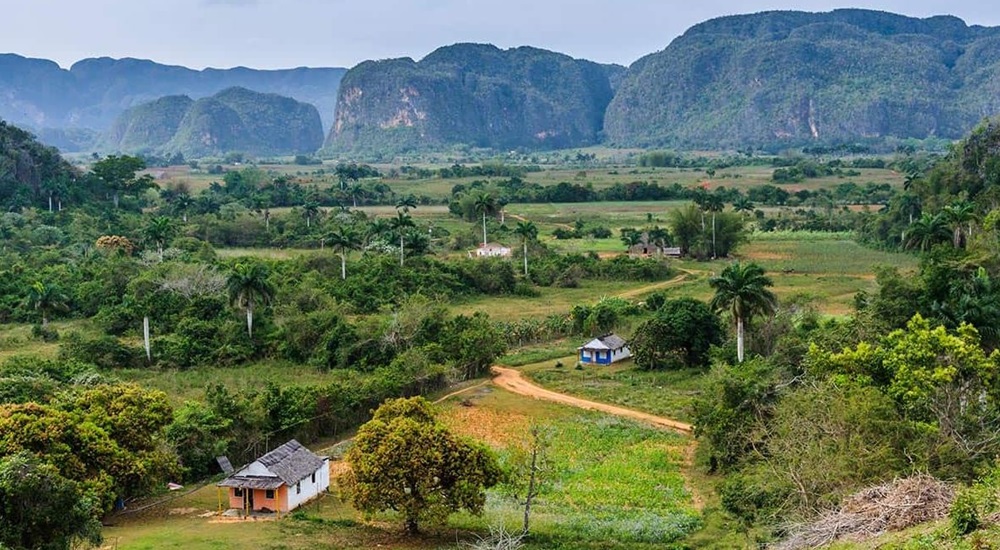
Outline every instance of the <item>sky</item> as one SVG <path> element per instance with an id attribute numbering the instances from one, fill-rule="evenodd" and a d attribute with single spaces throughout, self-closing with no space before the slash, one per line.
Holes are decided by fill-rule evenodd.
<path id="1" fill-rule="evenodd" d="M 945 14 L 958 16 L 970 24 L 1000 26 L 1000 10 L 984 0 L 881 0 L 848 4 L 819 0 L 782 1 L 738 0 L 373 0 L 0 0 L 0 51 L 54 60 L 65 68 L 86 57 L 134 57 L 194 68 L 246 66 L 255 68 L 350 67 L 364 60 L 403 57 L 421 58 L 439 46 L 462 42 L 486 42 L 505 48 L 528 44 L 595 61 L 627 65 L 646 54 L 661 50 L 690 26 L 713 17 L 778 9 L 824 11 L 844 7 L 876 9 L 920 17 Z"/>

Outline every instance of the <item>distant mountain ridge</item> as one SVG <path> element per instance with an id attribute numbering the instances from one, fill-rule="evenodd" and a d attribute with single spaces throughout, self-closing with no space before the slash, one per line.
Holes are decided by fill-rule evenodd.
<path id="1" fill-rule="evenodd" d="M 962 20 L 948 15 L 921 19 L 877 11 L 846 9 L 827 13 L 771 12 L 718 18 L 694 26 L 665 49 L 634 62 L 608 110 L 604 130 L 609 143 L 628 146 L 657 146 L 726 148 L 819 142 L 843 142 L 887 138 L 959 138 L 984 117 L 1000 112 L 1000 29 L 966 25 Z"/>
<path id="2" fill-rule="evenodd" d="M 229 152 L 242 152 L 257 156 L 312 154 L 322 146 L 324 135 L 320 116 L 315 106 L 275 94 L 264 94 L 234 86 L 207 98 L 195 100 L 187 96 L 167 96 L 151 102 L 132 107 L 121 114 L 96 148 L 106 152 L 171 154 L 180 153 L 189 158 L 224 155 Z"/>
<path id="3" fill-rule="evenodd" d="M 0 118 L 21 126 L 32 128 L 41 136 L 51 135 L 61 139 L 65 138 L 68 130 L 108 130 L 120 114 L 130 107 L 172 95 L 186 95 L 194 99 L 210 96 L 228 88 L 241 87 L 263 93 L 274 93 L 314 105 L 328 125 L 332 124 L 333 112 L 340 80 L 346 70 L 342 68 L 301 68 L 282 70 L 258 70 L 245 68 L 192 70 L 184 67 L 166 65 L 147 60 L 99 58 L 81 60 L 67 70 L 48 60 L 33 59 L 13 54 L 0 54 Z M 67 137 L 66 144 L 73 143 Z"/>
<path id="4" fill-rule="evenodd" d="M 492 45 L 476 44 L 458 44 L 437 49 L 418 62 L 408 58 L 365 62 L 351 69 L 341 82 L 334 124 L 327 139 L 326 150 L 337 153 L 365 150 L 397 152 L 447 146 L 458 143 L 491 148 L 557 148 L 591 145 L 599 142 L 605 109 L 613 94 L 611 82 L 624 68 L 599 64 L 536 48 L 524 47 L 502 50 Z"/>

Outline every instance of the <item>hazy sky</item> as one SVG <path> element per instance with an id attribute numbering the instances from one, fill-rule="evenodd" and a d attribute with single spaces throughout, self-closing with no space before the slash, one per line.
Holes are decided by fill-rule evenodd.
<path id="1" fill-rule="evenodd" d="M 259 68 L 282 68 L 302 66 L 351 66 L 363 60 L 406 56 L 418 59 L 439 46 L 459 42 L 490 42 L 502 47 L 531 45 L 601 62 L 629 64 L 641 56 L 659 50 L 693 24 L 716 16 L 776 9 L 826 11 L 839 7 L 865 7 L 921 17 L 952 13 L 970 24 L 1000 26 L 1000 10 L 985 0 L 881 0 L 848 4 L 819 0 L 788 1 L 736 0 L 197 0 L 0 0 L 0 51 L 53 59 L 65 67 L 82 58 L 100 56 L 144 58 L 196 68 L 244 66 Z"/>

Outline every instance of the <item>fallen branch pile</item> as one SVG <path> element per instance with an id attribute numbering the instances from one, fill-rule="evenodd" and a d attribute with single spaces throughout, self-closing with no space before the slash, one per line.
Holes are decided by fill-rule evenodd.
<path id="1" fill-rule="evenodd" d="M 920 475 L 868 488 L 846 498 L 839 510 L 826 512 L 813 522 L 792 527 L 790 536 L 772 547 L 777 550 L 794 550 L 819 547 L 840 540 L 859 541 L 879 536 L 887 532 L 901 530 L 918 524 L 943 518 L 947 515 L 955 496 L 954 488 L 928 475 Z"/>

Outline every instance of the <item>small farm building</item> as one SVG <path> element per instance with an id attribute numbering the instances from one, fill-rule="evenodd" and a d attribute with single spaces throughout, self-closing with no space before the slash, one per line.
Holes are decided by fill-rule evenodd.
<path id="1" fill-rule="evenodd" d="M 259 458 L 219 483 L 219 487 L 228 489 L 229 507 L 247 512 L 288 512 L 315 498 L 329 487 L 329 458 L 316 455 L 295 440 L 291 440 Z"/>
<path id="2" fill-rule="evenodd" d="M 470 252 L 470 257 L 486 258 L 491 257 L 510 257 L 512 254 L 512 249 L 503 245 L 496 243 L 486 243 L 488 244 L 481 245 L 474 251 Z"/>
<path id="3" fill-rule="evenodd" d="M 600 364 L 607 365 L 631 357 L 631 353 L 624 339 L 614 334 L 608 334 L 594 339 L 578 349 L 580 362 L 588 364 Z"/>

